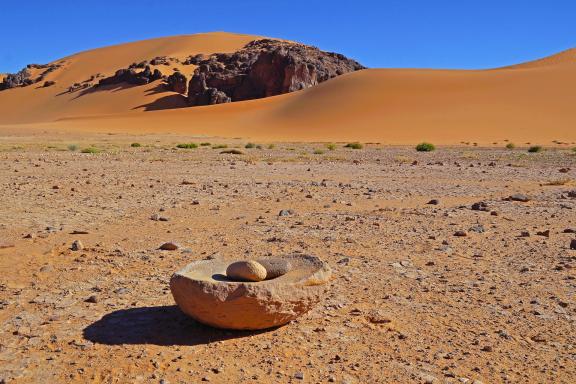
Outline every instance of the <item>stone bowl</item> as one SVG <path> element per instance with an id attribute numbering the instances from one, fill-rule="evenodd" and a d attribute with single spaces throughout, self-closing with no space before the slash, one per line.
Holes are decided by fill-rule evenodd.
<path id="1" fill-rule="evenodd" d="M 259 330 L 284 325 L 312 309 L 323 297 L 327 289 L 327 283 L 331 275 L 331 271 L 328 265 L 315 256 L 297 254 L 280 257 L 290 262 L 292 269 L 287 273 L 274 279 L 257 282 L 237 282 L 229 280 L 226 276 L 226 270 L 231 261 L 219 260 L 205 260 L 192 262 L 172 276 L 170 286 L 173 297 L 182 311 L 199 322 L 218 328 L 242 330 Z"/>

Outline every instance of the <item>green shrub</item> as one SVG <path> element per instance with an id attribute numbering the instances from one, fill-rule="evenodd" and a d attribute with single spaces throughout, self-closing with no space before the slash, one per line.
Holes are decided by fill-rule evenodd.
<path id="1" fill-rule="evenodd" d="M 331 143 L 329 144 L 327 144 L 326 147 L 328 150 L 333 151 L 336 149 L 336 145 Z"/>
<path id="2" fill-rule="evenodd" d="M 268 147 L 268 149 L 274 149 L 275 148 L 275 144 L 269 144 Z"/>
<path id="3" fill-rule="evenodd" d="M 141 147 L 141 144 L 136 142 L 134 143 L 132 143 L 131 146 L 132 148 L 136 148 Z"/>
<path id="4" fill-rule="evenodd" d="M 528 152 L 531 153 L 538 153 L 543 151 L 543 147 L 541 146 L 532 146 L 528 148 Z"/>
<path id="5" fill-rule="evenodd" d="M 325 153 L 325 151 L 320 149 L 314 149 L 313 153 L 316 154 L 320 155 Z"/>
<path id="6" fill-rule="evenodd" d="M 199 146 L 209 146 L 212 144 L 208 142 L 203 142 L 199 144 L 201 145 Z"/>
<path id="7" fill-rule="evenodd" d="M 509 149 L 513 149 L 515 148 L 515 144 L 511 143 L 508 143 L 505 148 Z"/>
<path id="8" fill-rule="evenodd" d="M 81 153 L 92 154 L 96 154 L 101 152 L 98 148 L 92 147 L 88 147 L 81 150 Z"/>
<path id="9" fill-rule="evenodd" d="M 195 143 L 181 143 L 176 146 L 177 148 L 188 149 L 193 149 L 198 148 L 198 145 Z"/>
<path id="10" fill-rule="evenodd" d="M 436 148 L 433 144 L 425 142 L 421 143 L 416 146 L 416 150 L 420 152 L 430 152 L 435 150 Z"/>
<path id="11" fill-rule="evenodd" d="M 573 150 L 572 151 L 576 153 L 576 147 L 575 147 L 571 149 Z"/>
<path id="12" fill-rule="evenodd" d="M 217 144 L 212 146 L 212 149 L 223 149 L 228 148 L 228 145 L 226 144 Z"/>
<path id="13" fill-rule="evenodd" d="M 67 146 L 67 149 L 70 151 L 76 151 L 78 150 L 78 146 L 74 144 L 71 144 Z"/>
<path id="14" fill-rule="evenodd" d="M 361 143 L 357 142 L 352 142 L 354 143 L 349 143 L 344 146 L 345 148 L 358 149 L 362 149 L 363 147 L 363 145 Z"/>
<path id="15" fill-rule="evenodd" d="M 255 148 L 256 146 L 256 144 L 254 143 L 247 143 L 245 146 L 246 150 L 247 149 Z"/>

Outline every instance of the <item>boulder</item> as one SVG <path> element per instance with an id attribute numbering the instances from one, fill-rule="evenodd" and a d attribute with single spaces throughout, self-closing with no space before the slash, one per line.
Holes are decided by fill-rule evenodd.
<path id="1" fill-rule="evenodd" d="M 172 91 L 182 94 L 186 94 L 188 87 L 188 81 L 185 75 L 178 71 L 175 71 L 172 75 L 168 76 L 167 81 L 168 88 Z"/>
<path id="2" fill-rule="evenodd" d="M 124 83 L 136 85 L 144 85 L 154 81 L 162 79 L 163 77 L 162 73 L 156 68 L 153 72 L 149 65 L 146 65 L 143 71 L 139 72 L 136 71 L 135 67 L 130 67 L 126 69 L 120 69 L 116 71 L 114 75 L 106 78 L 101 79 L 94 87 Z"/>
<path id="3" fill-rule="evenodd" d="M 182 311 L 199 322 L 218 328 L 246 330 L 264 329 L 284 325 L 311 310 L 325 295 L 331 271 L 327 264 L 314 256 L 297 254 L 279 257 L 291 264 L 292 268 L 288 273 L 274 279 L 257 282 L 239 282 L 231 281 L 226 277 L 227 261 L 214 259 L 193 262 L 172 276 L 170 286 L 173 297 Z"/>

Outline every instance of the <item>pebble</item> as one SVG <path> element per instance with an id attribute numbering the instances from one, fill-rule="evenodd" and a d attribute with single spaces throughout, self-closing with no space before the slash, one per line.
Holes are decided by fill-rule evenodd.
<path id="1" fill-rule="evenodd" d="M 549 237 L 550 235 L 550 230 L 546 230 L 544 231 L 540 231 L 536 233 L 536 234 L 540 236 Z"/>
<path id="2" fill-rule="evenodd" d="M 521 194 L 514 194 L 509 197 L 509 200 L 514 201 L 522 202 L 526 202 L 530 201 L 530 199 L 527 195 Z"/>
<path id="3" fill-rule="evenodd" d="M 250 260 L 248 261 L 243 261 L 235 262 L 231 264 L 227 267 L 226 274 L 231 280 L 240 281 L 258 282 L 264 280 L 267 276 L 267 272 L 265 267 L 261 264 L 256 261 Z"/>
<path id="4" fill-rule="evenodd" d="M 576 239 L 572 239 L 574 240 L 571 240 L 570 247 L 570 249 L 575 250 L 576 250 Z"/>
<path id="5" fill-rule="evenodd" d="M 98 301 L 98 300 L 97 296 L 93 295 L 89 297 L 85 300 L 85 302 L 90 303 L 97 303 Z"/>
<path id="6" fill-rule="evenodd" d="M 284 209 L 279 212 L 278 216 L 282 217 L 289 216 L 293 214 L 293 212 L 292 210 L 288 210 Z"/>
<path id="7" fill-rule="evenodd" d="M 471 209 L 477 211 L 488 211 L 488 207 L 487 203 L 483 202 L 477 202 L 472 205 Z"/>
<path id="8" fill-rule="evenodd" d="M 299 380 L 303 380 L 304 379 L 304 375 L 303 372 L 296 372 L 294 376 L 295 378 Z"/>
<path id="9" fill-rule="evenodd" d="M 438 205 L 440 204 L 440 200 L 436 199 L 434 199 L 430 200 L 427 204 L 432 205 Z"/>
<path id="10" fill-rule="evenodd" d="M 80 240 L 76 240 L 72 243 L 71 248 L 71 250 L 74 251 L 78 251 L 84 249 L 84 247 L 81 241 Z"/>
<path id="11" fill-rule="evenodd" d="M 166 242 L 159 247 L 160 250 L 166 250 L 170 251 L 177 250 L 179 247 L 176 243 L 172 242 Z"/>
<path id="12" fill-rule="evenodd" d="M 467 235 L 468 234 L 464 231 L 460 230 L 454 233 L 454 236 L 461 237 L 466 237 Z"/>

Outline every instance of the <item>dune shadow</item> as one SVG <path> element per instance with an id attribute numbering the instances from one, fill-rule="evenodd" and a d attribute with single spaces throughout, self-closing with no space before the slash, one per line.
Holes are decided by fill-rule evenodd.
<path id="1" fill-rule="evenodd" d="M 83 334 L 84 338 L 94 343 L 109 345 L 130 345 L 149 344 L 163 346 L 172 346 L 176 345 L 189 346 L 207 344 L 218 341 L 245 337 L 262 333 L 267 331 L 234 331 L 222 330 L 203 325 L 186 316 L 177 306 L 159 306 L 155 307 L 144 307 L 125 309 L 112 312 L 104 316 L 84 329 Z"/>

